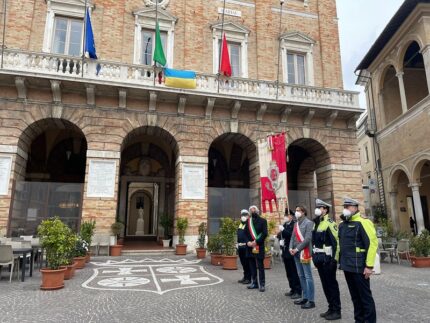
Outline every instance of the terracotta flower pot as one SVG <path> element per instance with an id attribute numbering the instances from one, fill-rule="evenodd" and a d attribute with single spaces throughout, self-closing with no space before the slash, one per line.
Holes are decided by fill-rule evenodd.
<path id="1" fill-rule="evenodd" d="M 65 267 L 55 270 L 46 269 L 41 269 L 40 271 L 42 275 L 42 283 L 40 287 L 43 290 L 53 290 L 60 289 L 64 287 L 64 277 L 66 269 Z"/>
<path id="2" fill-rule="evenodd" d="M 121 252 L 122 252 L 123 245 L 112 245 L 114 246 L 110 246 L 110 256 L 121 256 Z"/>
<path id="3" fill-rule="evenodd" d="M 211 264 L 215 266 L 219 266 L 222 265 L 222 255 L 218 253 L 211 253 Z"/>
<path id="4" fill-rule="evenodd" d="M 76 267 L 74 268 L 79 269 L 83 269 L 85 266 L 85 262 L 86 258 L 85 256 L 83 257 L 75 257 L 74 260 L 76 263 Z"/>
<path id="5" fill-rule="evenodd" d="M 430 257 L 419 257 L 411 256 L 410 259 L 412 267 L 419 268 L 429 268 L 430 266 Z"/>
<path id="6" fill-rule="evenodd" d="M 237 257 L 236 255 L 232 256 L 223 255 L 222 257 L 222 261 L 223 269 L 228 270 L 237 270 Z"/>
<path id="7" fill-rule="evenodd" d="M 264 269 L 271 269 L 271 255 L 266 255 L 264 259 Z"/>
<path id="8" fill-rule="evenodd" d="M 196 248 L 197 258 L 200 259 L 204 259 L 206 256 L 206 248 Z"/>
<path id="9" fill-rule="evenodd" d="M 71 265 L 69 265 L 65 266 L 66 270 L 64 274 L 64 280 L 68 280 L 72 278 L 74 274 L 76 265 L 76 262 L 75 262 Z"/>
<path id="10" fill-rule="evenodd" d="M 175 254 L 178 255 L 186 255 L 187 247 L 187 245 L 185 244 L 177 244 L 176 246 L 176 250 Z"/>

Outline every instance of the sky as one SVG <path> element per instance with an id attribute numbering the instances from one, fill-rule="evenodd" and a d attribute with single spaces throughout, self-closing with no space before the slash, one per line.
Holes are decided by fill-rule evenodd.
<path id="1" fill-rule="evenodd" d="M 360 106 L 365 109 L 366 105 L 365 96 L 363 92 L 363 87 L 355 85 L 356 79 L 354 72 L 356 68 L 385 27 L 389 21 L 402 4 L 404 0 L 337 0 L 337 9 L 338 13 L 341 51 L 343 72 L 344 86 L 346 90 L 360 91 Z"/>

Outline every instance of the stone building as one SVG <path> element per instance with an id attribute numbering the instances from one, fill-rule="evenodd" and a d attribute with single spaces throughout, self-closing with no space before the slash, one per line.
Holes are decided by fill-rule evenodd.
<path id="1" fill-rule="evenodd" d="M 397 231 L 410 231 L 410 216 L 415 220 L 418 231 L 430 228 L 429 200 L 430 196 L 430 140 L 430 102 L 429 98 L 430 78 L 430 1 L 406 0 L 388 24 L 357 68 L 360 73 L 358 82 L 366 87 L 369 120 L 365 126 L 367 132 L 374 140 L 377 164 L 376 169 L 382 180 L 379 182 L 388 212 Z"/>
<path id="2" fill-rule="evenodd" d="M 32 1 L 7 1 L 5 17 L 6 26 L 0 73 L 0 184 L 0 225 L 7 226 L 7 234 L 33 233 L 38 222 L 44 217 L 58 215 L 73 226 L 85 219 L 96 218 L 98 232 L 108 232 L 116 218 L 126 223 L 125 237 L 155 239 L 164 233 L 158 224 L 162 215 L 188 218 L 187 242 L 193 247 L 199 223 L 208 221 L 212 233 L 220 216 L 235 216 L 237 211 L 259 201 L 259 170 L 256 143 L 271 133 L 287 132 L 288 141 L 288 173 L 291 196 L 301 190 L 310 193 L 306 198 L 296 197 L 293 202 L 311 204 L 309 196 L 313 193 L 332 201 L 339 213 L 344 195 L 361 199 L 360 163 L 354 126 L 360 113 L 357 93 L 343 90 L 336 7 L 335 0 L 305 0 L 287 1 L 281 8 L 278 0 L 226 0 L 224 31 L 228 39 L 234 76 L 229 79 L 218 79 L 218 48 L 221 37 L 223 0 L 159 0 L 158 14 L 153 0 L 90 0 L 89 4 L 98 60 L 81 59 L 83 34 L 84 0 L 36 0 Z M 159 19 L 162 38 L 169 67 L 197 71 L 197 88 L 193 90 L 168 88 L 153 74 L 152 60 L 156 15 Z M 144 235 L 137 235 L 137 220 L 143 211 Z M 280 81 L 277 87 L 277 60 L 279 44 L 281 50 L 279 67 Z"/>

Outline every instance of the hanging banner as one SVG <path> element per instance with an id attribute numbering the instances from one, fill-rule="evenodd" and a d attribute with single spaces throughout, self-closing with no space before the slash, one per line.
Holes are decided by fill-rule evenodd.
<path id="1" fill-rule="evenodd" d="M 262 209 L 263 213 L 267 213 L 267 203 L 269 206 L 269 212 L 273 213 L 273 204 L 279 211 L 279 202 L 281 201 L 285 204 L 287 197 L 287 174 L 286 151 L 286 146 L 285 133 L 268 136 L 266 140 L 259 141 L 258 146 L 259 158 L 262 204 Z"/>

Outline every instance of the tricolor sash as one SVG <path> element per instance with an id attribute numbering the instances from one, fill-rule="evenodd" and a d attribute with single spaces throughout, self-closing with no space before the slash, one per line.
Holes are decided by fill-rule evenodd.
<path id="1" fill-rule="evenodd" d="M 258 234 L 257 233 L 253 224 L 252 217 L 249 217 L 248 222 L 248 226 L 251 237 L 253 241 L 256 241 L 260 237 L 262 233 Z M 253 248 L 252 253 L 257 254 L 259 253 L 259 247 L 258 245 Z"/>
<path id="2" fill-rule="evenodd" d="M 301 263 L 310 263 L 311 260 L 311 256 L 309 246 L 306 246 L 300 253 L 300 259 Z M 300 230 L 299 223 L 297 222 L 294 227 L 294 233 L 297 240 L 301 243 L 304 241 L 304 238 Z"/>

